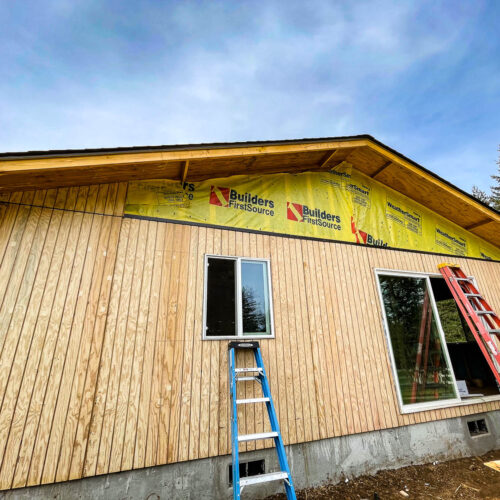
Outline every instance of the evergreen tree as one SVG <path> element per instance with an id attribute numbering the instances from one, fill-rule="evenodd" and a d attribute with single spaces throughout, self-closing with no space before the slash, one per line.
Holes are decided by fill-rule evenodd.
<path id="1" fill-rule="evenodd" d="M 495 181 L 495 185 L 491 187 L 491 192 L 490 203 L 492 207 L 498 211 L 500 211 L 500 157 L 497 162 L 498 166 L 498 175 L 491 175 L 492 179 Z"/>
<path id="2" fill-rule="evenodd" d="M 490 197 L 486 194 L 487 193 L 474 185 L 472 188 L 472 196 L 479 200 L 480 201 L 489 205 L 490 203 Z"/>

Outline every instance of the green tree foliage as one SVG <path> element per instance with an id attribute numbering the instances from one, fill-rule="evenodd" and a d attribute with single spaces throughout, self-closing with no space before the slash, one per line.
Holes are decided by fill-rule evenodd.
<path id="1" fill-rule="evenodd" d="M 491 175 L 492 179 L 495 181 L 495 185 L 491 186 L 491 190 L 490 203 L 493 208 L 500 211 L 500 158 L 497 162 L 498 166 L 498 175 Z"/>
<path id="2" fill-rule="evenodd" d="M 486 192 L 474 185 L 472 188 L 472 196 L 479 200 L 480 201 L 489 205 L 490 203 L 490 196 L 488 196 Z"/>
<path id="3" fill-rule="evenodd" d="M 254 289 L 247 287 L 243 287 L 242 292 L 243 326 L 245 332 L 249 333 L 266 332 L 266 317 L 263 308 L 257 298 Z"/>

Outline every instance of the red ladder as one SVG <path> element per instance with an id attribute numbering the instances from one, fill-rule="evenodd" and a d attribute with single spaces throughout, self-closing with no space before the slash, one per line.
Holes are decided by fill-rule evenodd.
<path id="1" fill-rule="evenodd" d="M 466 276 L 458 265 L 445 263 L 438 266 L 460 310 L 475 338 L 498 383 L 500 384 L 500 319 L 482 296 L 474 285 L 472 278 Z"/>

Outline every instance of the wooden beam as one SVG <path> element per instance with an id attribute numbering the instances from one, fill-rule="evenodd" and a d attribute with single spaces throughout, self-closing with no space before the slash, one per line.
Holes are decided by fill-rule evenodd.
<path id="1" fill-rule="evenodd" d="M 488 218 L 473 224 L 466 227 L 465 228 L 466 230 L 470 231 L 484 225 L 494 221 L 490 218 Z"/>
<path id="2" fill-rule="evenodd" d="M 374 173 L 369 177 L 374 178 L 391 165 L 392 165 L 393 162 L 391 161 L 385 163 L 374 172 Z"/>
<path id="3" fill-rule="evenodd" d="M 152 162 L 162 162 L 196 160 L 216 158 L 241 158 L 274 154 L 286 154 L 327 151 L 332 149 L 353 148 L 367 145 L 367 139 L 348 141 L 329 141 L 314 143 L 265 146 L 235 147 L 207 149 L 191 149 L 172 151 L 160 151 L 137 153 L 123 153 L 100 155 L 91 154 L 83 156 L 50 157 L 0 160 L 0 173 L 21 173 L 39 170 L 49 171 L 55 169 L 60 169 L 80 167 L 89 167 L 89 174 L 92 167 L 98 167 L 131 164 L 146 164 Z"/>
<path id="4" fill-rule="evenodd" d="M 323 160 L 319 166 L 320 169 L 323 169 L 329 162 L 334 156 L 338 151 L 338 148 L 336 148 Z"/>
<path id="5" fill-rule="evenodd" d="M 186 180 L 189 167 L 189 160 L 186 160 L 184 163 L 183 171 L 181 181 L 181 183 L 183 186 Z"/>

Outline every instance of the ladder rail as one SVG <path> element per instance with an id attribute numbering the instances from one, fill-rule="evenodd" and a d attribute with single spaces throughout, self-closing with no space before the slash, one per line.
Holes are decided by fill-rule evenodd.
<path id="1" fill-rule="evenodd" d="M 240 487 L 239 464 L 238 434 L 238 430 L 236 394 L 236 382 L 235 359 L 235 349 L 229 349 L 229 372 L 231 400 L 231 425 L 232 447 L 232 474 L 234 499 L 239 500 L 241 493 Z"/>
<path id="2" fill-rule="evenodd" d="M 445 280 L 462 315 L 466 321 L 479 347 L 498 383 L 500 384 L 500 373 L 495 363 L 497 357 L 500 357 L 498 350 L 486 327 L 469 300 L 465 294 L 470 293 L 480 295 L 480 297 L 473 297 L 473 300 L 478 300 L 483 308 L 487 308 L 492 311 L 489 305 L 486 301 L 479 293 L 477 289 L 470 279 L 466 277 L 462 270 L 456 266 L 443 264 L 439 269 Z M 468 290 L 466 291 L 462 288 L 459 282 L 467 284 Z M 494 312 L 492 312 L 495 318 L 495 322 L 500 326 L 500 321 Z M 488 323 L 491 329 L 493 320 L 489 319 Z M 459 275 L 452 271 L 458 269 Z M 485 317 L 488 315 L 481 315 Z"/>

